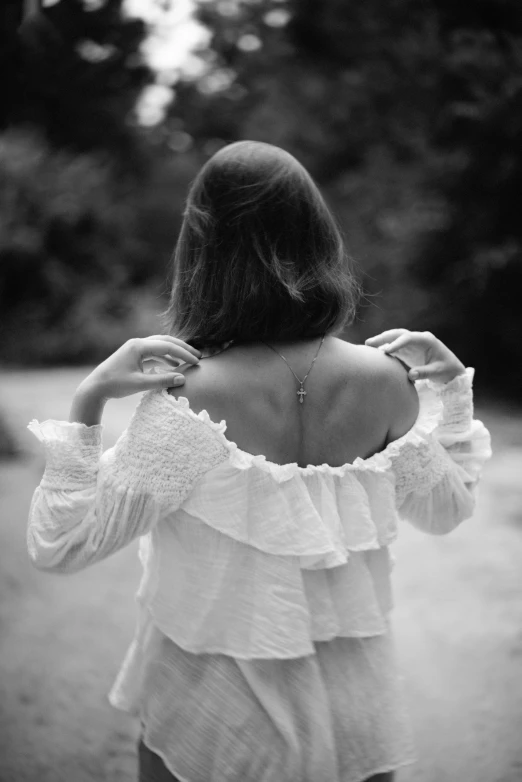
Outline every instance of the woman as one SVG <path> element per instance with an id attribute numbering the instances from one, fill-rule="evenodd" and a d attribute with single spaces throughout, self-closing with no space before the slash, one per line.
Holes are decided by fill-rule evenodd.
<path id="1" fill-rule="evenodd" d="M 139 618 L 135 637 L 109 697 L 113 705 L 141 719 L 140 781 L 202 782 L 351 782 L 392 780 L 394 770 L 413 760 L 410 730 L 403 706 L 388 618 L 391 604 L 389 544 L 396 538 L 398 515 L 431 534 L 448 533 L 473 512 L 473 490 L 490 451 L 488 431 L 472 417 L 472 373 L 432 334 L 393 330 L 355 346 L 336 337 L 353 316 L 357 292 L 338 228 L 310 176 L 292 156 L 272 145 L 241 141 L 223 148 L 207 162 L 191 187 L 176 252 L 167 334 L 130 340 L 91 373 L 74 395 L 69 421 L 32 422 L 29 428 L 46 444 L 47 466 L 30 508 L 28 547 L 32 562 L 41 569 L 72 573 L 113 553 L 139 536 L 144 573 L 138 594 Z M 113 448 L 101 454 L 101 417 L 105 400 L 145 391 L 129 426 Z M 161 361 L 167 371 L 145 375 L 143 363 L 152 359 Z"/>

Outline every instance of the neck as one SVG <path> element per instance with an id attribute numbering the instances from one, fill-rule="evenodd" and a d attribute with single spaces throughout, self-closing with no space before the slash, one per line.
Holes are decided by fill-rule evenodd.
<path id="1" fill-rule="evenodd" d="M 243 341 L 239 339 L 228 340 L 216 345 L 206 346 L 200 348 L 203 354 L 202 358 L 213 356 L 226 350 L 232 346 L 247 346 L 274 345 L 281 349 L 307 343 L 313 343 L 320 339 L 321 345 L 327 335 L 325 334 L 312 337 L 306 337 L 291 339 L 272 339 L 269 343 L 262 339 L 254 340 L 247 340 Z"/>

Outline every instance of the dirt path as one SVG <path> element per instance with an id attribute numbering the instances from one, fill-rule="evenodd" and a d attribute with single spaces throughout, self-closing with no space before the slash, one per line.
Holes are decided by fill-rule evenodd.
<path id="1" fill-rule="evenodd" d="M 71 395 L 85 370 L 0 374 L 0 405 L 10 411 L 10 423 L 29 450 L 26 461 L 0 465 L 1 524 L 0 533 L 0 782 L 135 782 L 135 721 L 112 709 L 105 698 L 133 633 L 135 611 L 133 596 L 139 576 L 135 545 L 82 573 L 66 577 L 39 573 L 29 566 L 25 546 L 25 529 L 30 498 L 40 478 L 43 462 L 38 442 L 24 427 L 32 417 L 67 419 Z M 495 457 L 486 469 L 476 516 L 448 537 L 430 538 L 405 525 L 396 548 L 394 625 L 418 744 L 419 763 L 398 774 L 397 782 L 522 782 L 522 417 L 487 411 L 479 411 L 494 436 Z M 138 400 L 133 398 L 108 404 L 105 415 L 105 447 L 111 446 L 126 424 Z"/>

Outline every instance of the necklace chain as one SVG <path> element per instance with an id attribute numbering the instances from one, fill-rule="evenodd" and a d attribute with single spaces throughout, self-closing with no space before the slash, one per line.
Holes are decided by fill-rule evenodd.
<path id="1" fill-rule="evenodd" d="M 304 384 L 312 369 L 319 354 L 319 352 L 324 341 L 326 334 L 324 334 L 307 373 L 302 379 L 298 377 L 284 356 L 272 346 L 262 340 L 260 341 L 272 350 L 284 360 L 299 384 L 299 390 L 296 392 L 300 403 L 302 404 L 307 393 L 304 389 Z M 207 356 L 201 356 L 202 359 L 207 358 L 220 353 L 227 349 L 235 340 L 230 340 L 222 345 L 220 350 L 219 348 Z"/>
<path id="2" fill-rule="evenodd" d="M 298 382 L 300 387 L 297 392 L 297 395 L 301 404 L 304 402 L 304 396 L 308 394 L 304 389 L 304 384 L 313 367 L 314 364 L 318 356 L 326 335 L 323 335 L 317 351 L 308 371 L 302 380 L 299 378 L 290 365 L 285 357 L 269 344 L 261 340 L 265 345 L 271 349 L 284 360 L 287 365 Z"/>

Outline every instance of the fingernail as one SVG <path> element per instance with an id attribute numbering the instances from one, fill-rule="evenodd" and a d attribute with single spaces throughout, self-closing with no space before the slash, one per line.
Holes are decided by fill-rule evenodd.
<path id="1" fill-rule="evenodd" d="M 413 371 L 410 371 L 410 376 L 412 379 L 416 379 L 420 376 L 419 375 L 418 371 L 414 370 L 411 370 Z"/>
<path id="2" fill-rule="evenodd" d="M 184 377 L 182 377 L 176 376 L 173 380 L 172 384 L 175 386 L 178 386 L 183 384 L 184 382 Z"/>

